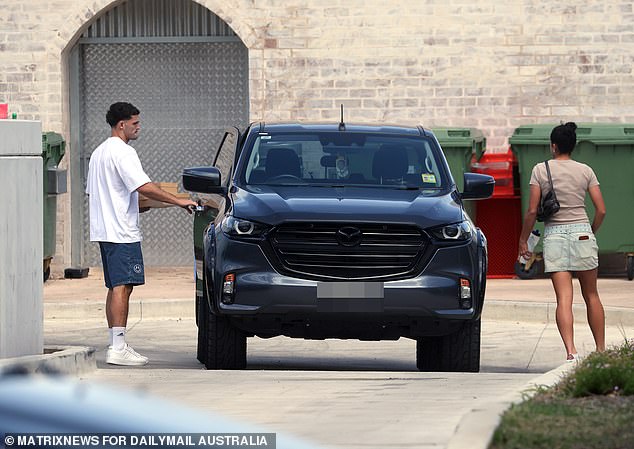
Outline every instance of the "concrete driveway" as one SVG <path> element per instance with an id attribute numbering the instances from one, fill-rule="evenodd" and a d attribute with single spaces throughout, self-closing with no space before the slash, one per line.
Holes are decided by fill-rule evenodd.
<path id="1" fill-rule="evenodd" d="M 249 338 L 248 366 L 246 371 L 207 371 L 196 361 L 196 328 L 193 319 L 161 320 L 142 319 L 130 323 L 129 342 L 140 352 L 150 357 L 151 363 L 143 368 L 114 367 L 104 364 L 105 331 L 102 322 L 48 321 L 45 330 L 46 342 L 55 345 L 86 344 L 97 348 L 97 370 L 84 376 L 85 380 L 116 385 L 120 388 L 138 389 L 208 411 L 218 412 L 231 418 L 263 426 L 273 432 L 284 432 L 327 447 L 354 449 L 369 448 L 447 448 L 456 436 L 464 417 L 514 395 L 543 373 L 559 366 L 562 360 L 561 342 L 554 323 L 522 322 L 507 320 L 484 320 L 481 373 L 419 373 L 415 366 L 415 342 L 404 339 L 394 342 L 367 342 L 334 340 L 308 341 L 280 337 L 267 340 Z M 592 340 L 589 331 L 578 329 L 579 348 L 591 348 Z M 617 329 L 609 328 L 609 340 L 618 342 L 621 338 Z M 471 448 L 475 442 L 469 438 Z"/>
<path id="2" fill-rule="evenodd" d="M 316 444 L 334 448 L 418 448 L 485 449 L 501 413 L 531 385 L 553 383 L 571 364 L 562 364 L 565 354 L 554 321 L 554 294 L 547 278 L 528 281 L 505 279 L 489 279 L 483 319 L 481 373 L 420 373 L 415 369 L 415 342 L 404 339 L 395 342 L 323 341 L 295 340 L 281 337 L 268 340 L 249 338 L 248 365 L 245 371 L 206 371 L 196 359 L 196 329 L 193 317 L 193 270 L 189 268 L 147 270 L 147 286 L 136 288 L 132 298 L 128 341 L 140 352 L 150 357 L 150 364 L 143 367 L 112 367 L 104 363 L 107 336 L 103 307 L 105 292 L 99 270 L 92 269 L 89 277 L 81 280 L 51 279 L 44 287 L 45 345 L 66 347 L 89 346 L 96 348 L 96 370 L 80 376 L 82 381 L 111 384 L 124 393 L 127 389 L 140 390 L 206 411 L 217 412 L 240 421 L 264 426 L 271 431 L 294 435 Z M 606 309 L 608 343 L 617 344 L 634 334 L 633 284 L 623 279 L 600 279 L 599 287 Z M 594 350 L 578 288 L 575 287 L 576 339 L 581 355 Z"/>

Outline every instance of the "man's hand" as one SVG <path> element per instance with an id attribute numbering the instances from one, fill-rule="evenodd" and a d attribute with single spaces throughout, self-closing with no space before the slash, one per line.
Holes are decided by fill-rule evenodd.
<path id="1" fill-rule="evenodd" d="M 179 198 L 166 191 L 162 190 L 159 186 L 152 182 L 148 182 L 137 189 L 138 192 L 151 199 L 179 206 L 187 210 L 190 215 L 198 204 L 190 199 L 183 198 Z"/>
<path id="2" fill-rule="evenodd" d="M 185 199 L 179 200 L 180 204 L 176 204 L 185 209 L 190 214 L 192 214 L 196 209 L 198 205 L 197 203 L 191 200 Z"/>

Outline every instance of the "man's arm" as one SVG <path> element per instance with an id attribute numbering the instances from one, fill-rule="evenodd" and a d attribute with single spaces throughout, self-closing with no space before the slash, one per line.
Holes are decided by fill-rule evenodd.
<path id="1" fill-rule="evenodd" d="M 176 205 L 185 209 L 190 213 L 192 212 L 192 208 L 194 208 L 198 205 L 192 200 L 183 198 L 179 198 L 163 190 L 154 183 L 153 182 L 149 182 L 137 188 L 137 191 L 141 194 L 150 199 L 167 203 Z"/>

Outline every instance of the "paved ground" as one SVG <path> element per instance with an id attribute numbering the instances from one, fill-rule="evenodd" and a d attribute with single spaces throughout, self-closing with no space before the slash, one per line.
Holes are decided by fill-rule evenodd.
<path id="1" fill-rule="evenodd" d="M 249 338 L 247 370 L 241 371 L 205 371 L 197 361 L 195 354 L 196 327 L 192 318 L 179 319 L 141 319 L 131 324 L 128 340 L 142 353 L 150 357 L 151 363 L 143 367 L 115 367 L 104 364 L 105 330 L 102 321 L 48 320 L 45 324 L 45 338 L 48 343 L 62 346 L 78 342 L 97 348 L 97 370 L 81 375 L 82 381 L 114 386 L 117 395 L 128 389 L 147 393 L 271 431 L 297 436 L 308 442 L 335 449 L 404 448 L 444 449 L 484 449 L 487 443 L 476 439 L 491 435 L 500 412 L 530 384 L 549 383 L 540 380 L 540 374 L 558 368 L 562 357 L 559 336 L 553 323 L 484 320 L 481 373 L 420 373 L 415 368 L 415 343 L 410 340 L 371 342 L 333 340 L 309 341 L 281 337 L 270 339 Z M 592 337 L 586 328 L 580 327 L 577 337 L 581 348 L 591 348 Z M 608 328 L 609 341 L 619 341 L 620 335 L 616 328 Z"/>
<path id="2" fill-rule="evenodd" d="M 308 341 L 279 338 L 267 340 L 249 339 L 248 370 L 240 372 L 205 371 L 195 358 L 194 289 L 193 268 L 150 268 L 146 274 L 148 284 L 134 289 L 129 324 L 129 341 L 153 361 L 143 368 L 114 368 L 104 364 L 106 338 L 103 306 L 105 291 L 100 269 L 91 268 L 89 278 L 72 280 L 52 277 L 44 286 L 45 320 L 45 343 L 49 345 L 89 345 L 96 348 L 97 371 L 84 375 L 85 379 L 143 389 L 160 396 L 302 437 L 309 441 L 337 448 L 416 448 L 484 449 L 502 411 L 530 385 L 554 383 L 569 365 L 561 365 L 564 353 L 554 320 L 554 293 L 549 280 L 489 279 L 483 323 L 482 368 L 479 374 L 419 373 L 414 366 L 414 341 L 402 339 L 397 342 Z M 599 288 L 606 309 L 608 342 L 615 344 L 634 334 L 634 284 L 623 278 L 601 278 Z M 593 350 L 592 338 L 584 319 L 584 309 L 579 287 L 575 283 L 576 339 L 581 354 Z"/>

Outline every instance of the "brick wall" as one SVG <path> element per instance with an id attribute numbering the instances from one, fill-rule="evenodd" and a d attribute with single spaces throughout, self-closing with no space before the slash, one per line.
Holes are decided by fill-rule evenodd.
<path id="1" fill-rule="evenodd" d="M 339 116 L 339 103 L 346 104 L 346 121 L 419 123 L 428 126 L 468 126 L 484 130 L 490 150 L 503 150 L 514 128 L 520 124 L 563 120 L 634 122 L 634 13 L 631 1 L 609 0 L 565 1 L 535 0 L 428 0 L 413 2 L 409 0 L 202 0 L 198 1 L 229 23 L 249 49 L 251 106 L 251 119 L 336 120 Z M 0 100 L 8 102 L 19 118 L 41 120 L 43 129 L 60 132 L 68 137 L 67 76 L 63 54 L 100 11 L 113 3 L 106 0 L 4 0 L 0 15 Z M 60 203 L 60 253 L 67 257 L 69 203 L 63 199 Z"/>

